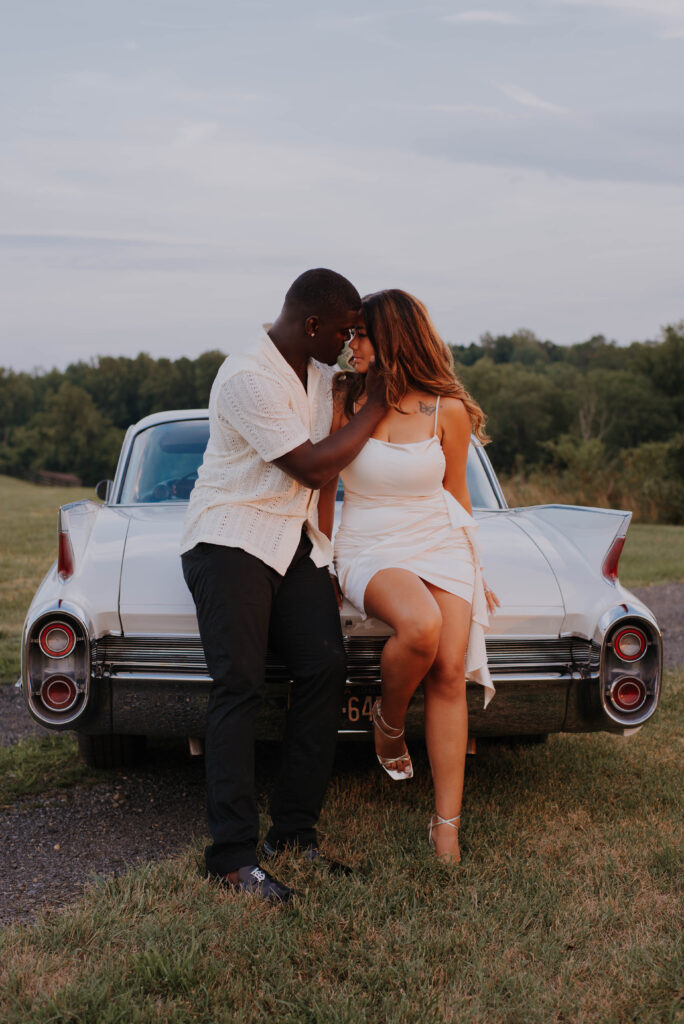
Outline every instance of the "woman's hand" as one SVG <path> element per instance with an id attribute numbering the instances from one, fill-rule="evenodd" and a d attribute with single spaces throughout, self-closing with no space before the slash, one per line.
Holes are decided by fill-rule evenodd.
<path id="1" fill-rule="evenodd" d="M 487 587 L 487 586 L 483 579 L 484 592 L 488 611 L 489 614 L 494 614 L 496 608 L 500 606 L 500 602 L 495 592 Z"/>

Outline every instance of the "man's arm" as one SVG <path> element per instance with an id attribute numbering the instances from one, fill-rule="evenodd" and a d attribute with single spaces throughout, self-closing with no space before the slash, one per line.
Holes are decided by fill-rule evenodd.
<path id="1" fill-rule="evenodd" d="M 369 394 L 368 399 L 360 410 L 349 423 L 321 441 L 315 444 L 309 440 L 274 461 L 279 467 L 304 486 L 317 490 L 339 475 L 340 471 L 356 457 L 386 413 L 386 408 L 381 397 Z"/>
<path id="2" fill-rule="evenodd" d="M 335 476 L 354 459 L 386 413 L 384 380 L 374 369 L 366 374 L 367 399 L 363 407 L 346 426 L 314 445 L 308 437 L 308 431 L 293 409 L 281 382 L 272 376 L 251 372 L 237 373 L 224 382 L 216 397 L 216 409 L 219 421 L 225 421 L 254 447 L 264 461 L 273 463 L 306 487 L 318 489 Z"/>
<path id="3" fill-rule="evenodd" d="M 334 522 L 334 515 L 336 496 L 340 476 L 334 475 L 320 490 L 318 505 L 318 529 L 331 540 Z"/>

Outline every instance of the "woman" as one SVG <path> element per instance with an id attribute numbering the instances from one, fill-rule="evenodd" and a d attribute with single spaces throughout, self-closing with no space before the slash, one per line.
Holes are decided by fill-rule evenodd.
<path id="1" fill-rule="evenodd" d="M 424 692 L 426 741 L 435 789 L 435 811 L 429 822 L 429 839 L 442 861 L 460 861 L 458 837 L 468 731 L 465 674 L 485 687 L 485 707 L 495 692 L 487 668 L 484 628 L 498 600 L 484 585 L 472 534 L 475 527 L 466 481 L 466 466 L 471 433 L 486 443 L 483 412 L 454 376 L 452 355 L 437 333 L 424 306 L 410 294 L 394 289 L 369 295 L 363 300 L 364 324 L 351 342 L 355 373 L 338 374 L 334 383 L 335 406 L 333 431 L 348 422 L 364 403 L 364 376 L 372 360 L 385 381 L 388 412 L 358 456 L 342 473 L 345 492 L 341 523 L 335 539 L 335 563 L 341 589 L 357 608 L 389 624 L 395 631 L 382 652 L 382 695 L 373 708 L 375 748 L 380 764 L 395 781 L 412 778 L 413 768 L 404 740 L 404 722 L 409 701 L 422 680 Z M 331 530 L 336 480 L 321 491 L 320 526 Z"/>

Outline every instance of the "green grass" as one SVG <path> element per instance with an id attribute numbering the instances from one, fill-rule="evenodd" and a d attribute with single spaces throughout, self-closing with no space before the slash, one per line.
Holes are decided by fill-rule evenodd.
<path id="1" fill-rule="evenodd" d="M 425 827 L 431 808 L 431 788 L 425 755 L 416 750 L 417 777 L 408 785 L 392 785 L 363 752 L 342 754 L 321 822 L 329 849 L 356 866 L 353 878 L 336 882 L 284 856 L 276 872 L 301 890 L 302 898 L 293 909 L 264 908 L 247 897 L 224 893 L 200 878 L 201 842 L 176 859 L 137 869 L 118 879 L 95 880 L 80 903 L 28 926 L 7 928 L 0 946 L 4 974 L 0 994 L 4 1022 L 171 1022 L 414 1022 L 451 1021 L 540 1024 L 580 1022 L 674 1022 L 682 1017 L 682 807 L 679 728 L 684 702 L 684 673 L 669 675 L 661 710 L 643 731 L 630 740 L 604 735 L 554 736 L 545 746 L 519 749 L 496 744 L 468 763 L 464 809 L 464 863 L 449 870 L 438 865 L 427 845 Z"/>
<path id="2" fill-rule="evenodd" d="M 672 1023 L 682 1017 L 682 803 L 680 777 L 684 671 L 667 675 L 660 712 L 630 741 L 602 734 L 553 736 L 544 746 L 521 748 L 486 744 L 468 766 L 462 835 L 464 862 L 451 870 L 437 865 L 426 841 L 426 823 L 433 804 L 425 752 L 415 751 L 417 779 L 398 787 L 382 776 L 366 747 L 341 751 L 321 823 L 327 849 L 356 866 L 353 879 L 334 882 L 284 856 L 273 870 L 303 892 L 297 906 L 283 911 L 222 892 L 200 878 L 202 837 L 179 858 L 139 868 L 117 879 L 95 879 L 82 900 L 29 926 L 7 928 L 0 937 L 0 1017 L 4 1024 L 151 1022 L 399 1022 L 459 1021 L 492 1024 Z M 0 646 L 5 680 L 16 679 L 20 626 L 32 593 L 55 553 L 56 506 L 88 492 L 41 488 L 0 477 L 3 548 L 0 581 Z M 73 737 L 26 741 L 0 753 L 0 803 L 96 777 L 78 762 Z M 627 584 L 684 579 L 684 527 L 636 526 L 631 529 L 621 566 Z"/>
<path id="3" fill-rule="evenodd" d="M 20 636 L 26 612 L 39 582 L 57 556 L 57 510 L 61 505 L 85 497 L 94 497 L 93 489 L 41 487 L 9 477 L 0 476 L 0 602 L 0 683 L 17 681 L 20 670 Z"/>
<path id="4" fill-rule="evenodd" d="M 684 526 L 645 524 L 632 524 L 629 529 L 626 542 L 620 562 L 620 579 L 627 587 L 643 586 L 653 583 L 664 583 L 684 581 Z"/>
<path id="5" fill-rule="evenodd" d="M 0 806 L 7 805 L 18 798 L 43 793 L 48 789 L 61 789 L 82 782 L 102 779 L 102 774 L 87 768 L 79 756 L 75 736 L 71 733 L 54 733 L 47 737 L 26 739 L 6 747 L 0 747 Z"/>

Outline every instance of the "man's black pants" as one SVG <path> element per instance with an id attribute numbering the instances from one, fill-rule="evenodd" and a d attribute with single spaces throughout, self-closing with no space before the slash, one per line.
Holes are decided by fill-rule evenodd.
<path id="1" fill-rule="evenodd" d="M 284 577 L 242 549 L 202 543 L 182 555 L 184 576 L 195 601 L 202 645 L 213 682 L 208 703 L 205 739 L 208 815 L 212 845 L 205 850 L 208 872 L 220 875 L 257 862 L 258 813 L 255 789 L 254 740 L 256 714 L 265 689 L 265 661 L 267 645 L 283 660 L 293 681 L 282 752 L 282 764 L 269 805 L 273 826 L 266 837 L 274 847 L 287 843 L 316 844 L 316 826 L 333 761 L 346 673 L 339 614 L 327 568 L 316 568 L 309 556 L 311 544 L 305 533 Z"/>

